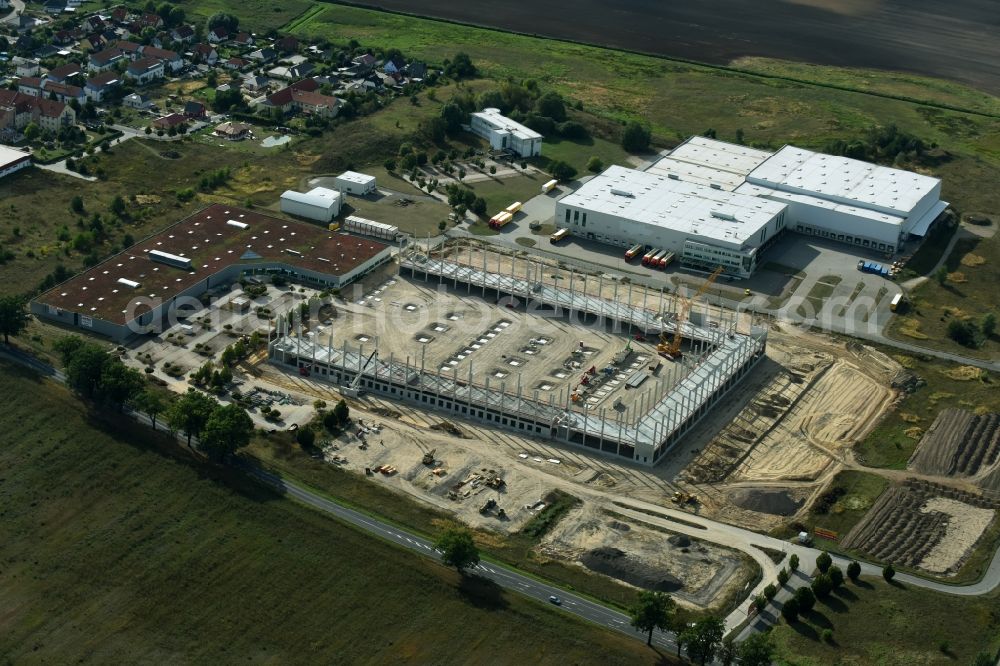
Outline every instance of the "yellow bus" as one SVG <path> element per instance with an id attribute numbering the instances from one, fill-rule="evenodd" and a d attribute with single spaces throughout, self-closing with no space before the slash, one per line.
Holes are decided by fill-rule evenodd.
<path id="1" fill-rule="evenodd" d="M 895 313 L 903 302 L 903 298 L 902 293 L 897 293 L 892 299 L 890 303 L 890 310 Z"/>
<path id="2" fill-rule="evenodd" d="M 561 228 L 551 235 L 550 239 L 550 243 L 557 243 L 570 235 L 570 230 L 567 228 Z"/>

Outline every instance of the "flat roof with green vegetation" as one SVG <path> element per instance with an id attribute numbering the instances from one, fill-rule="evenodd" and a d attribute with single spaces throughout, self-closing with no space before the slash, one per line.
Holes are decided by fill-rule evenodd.
<path id="1" fill-rule="evenodd" d="M 867 666 L 912 666 L 916 664 L 970 664 L 982 650 L 995 654 L 1000 647 L 1000 598 L 996 593 L 981 597 L 963 597 L 943 594 L 901 584 L 889 584 L 878 578 L 863 578 L 856 584 L 848 581 L 826 600 L 819 600 L 812 611 L 803 615 L 793 626 L 782 620 L 772 631 L 779 663 L 800 666 L 818 666 L 830 664 L 863 664 Z M 827 629 L 831 634 L 824 638 Z"/>
<path id="2" fill-rule="evenodd" d="M 659 657 L 639 641 L 601 629 L 511 593 L 460 578 L 453 570 L 371 538 L 224 468 L 209 467 L 169 439 L 120 417 L 98 418 L 61 386 L 1 362 L 0 398 L 7 406 L 0 418 L 5 438 L 1 448 L 0 519 L 0 653 L 13 662 L 232 662 L 263 661 L 282 663 L 494 663 L 498 654 L 511 663 L 652 663 Z"/>

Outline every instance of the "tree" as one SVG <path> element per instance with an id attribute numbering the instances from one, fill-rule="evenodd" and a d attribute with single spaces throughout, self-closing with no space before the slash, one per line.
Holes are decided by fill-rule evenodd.
<path id="1" fill-rule="evenodd" d="M 724 639 L 719 649 L 719 660 L 723 666 L 731 666 L 738 655 L 738 649 L 731 635 Z"/>
<path id="2" fill-rule="evenodd" d="M 687 627 L 682 633 L 684 637 L 683 641 L 688 655 L 691 659 L 698 660 L 702 666 L 708 662 L 712 662 L 721 643 L 725 630 L 724 622 L 719 618 L 709 617 L 698 621 L 692 626 Z"/>
<path id="3" fill-rule="evenodd" d="M 651 138 L 651 133 L 649 130 L 638 123 L 633 121 L 628 124 L 623 132 L 621 145 L 627 151 L 631 153 L 640 153 L 648 151 Z"/>
<path id="4" fill-rule="evenodd" d="M 554 179 L 564 182 L 572 180 L 577 174 L 577 170 L 569 164 L 560 160 L 555 160 L 549 164 L 549 170 Z"/>
<path id="5" fill-rule="evenodd" d="M 487 203 L 483 197 L 477 197 L 470 206 L 470 210 L 477 215 L 481 217 L 485 215 L 487 211 Z"/>
<path id="6" fill-rule="evenodd" d="M 995 335 L 997 322 L 996 321 L 996 314 L 992 312 L 987 312 L 982 319 L 980 328 L 983 334 L 987 339 Z"/>
<path id="7" fill-rule="evenodd" d="M 995 655 L 985 651 L 977 654 L 973 661 L 971 666 L 995 666 Z"/>
<path id="8" fill-rule="evenodd" d="M 449 102 L 442 107 L 440 114 L 441 119 L 445 122 L 445 129 L 448 134 L 455 134 L 461 129 L 461 125 L 466 123 L 468 115 L 456 102 Z"/>
<path id="9" fill-rule="evenodd" d="M 78 194 L 72 198 L 71 203 L 71 211 L 79 215 L 83 215 L 85 212 L 85 208 L 83 200 Z"/>
<path id="10" fill-rule="evenodd" d="M 741 128 L 737 128 L 735 135 L 735 140 L 737 144 L 744 144 L 744 132 Z"/>
<path id="11" fill-rule="evenodd" d="M 787 599 L 782 606 L 781 611 L 782 616 L 790 625 L 798 620 L 799 608 L 798 603 L 793 596 L 793 598 Z"/>
<path id="12" fill-rule="evenodd" d="M 604 165 L 601 159 L 596 156 L 592 156 L 588 161 L 586 166 L 587 170 L 594 173 L 598 173 L 604 169 Z"/>
<path id="13" fill-rule="evenodd" d="M 155 391 L 145 390 L 136 398 L 136 407 L 147 415 L 150 419 L 152 427 L 156 431 L 157 417 L 165 411 L 167 407 L 167 403 L 160 393 Z"/>
<path id="14" fill-rule="evenodd" d="M 793 596 L 800 611 L 804 612 L 808 612 L 815 606 L 816 598 L 811 588 L 807 586 L 802 586 L 796 590 Z"/>
<path id="15" fill-rule="evenodd" d="M 467 568 L 476 566 L 480 560 L 479 553 L 470 533 L 466 529 L 454 528 L 446 531 L 439 537 L 435 544 L 435 548 L 441 552 L 441 559 L 444 564 L 455 567 L 462 575 Z"/>
<path id="16" fill-rule="evenodd" d="M 894 577 L 896 572 L 891 564 L 887 564 L 883 569 L 882 574 L 886 582 L 891 582 Z"/>
<path id="17" fill-rule="evenodd" d="M 737 652 L 740 666 L 768 666 L 772 663 L 774 648 L 769 633 L 755 632 L 746 638 L 738 647 Z"/>
<path id="18" fill-rule="evenodd" d="M 192 436 L 200 436 L 205 426 L 212 414 L 216 404 L 214 400 L 204 394 L 190 388 L 181 398 L 174 402 L 167 413 L 167 420 L 171 428 L 183 432 L 187 437 L 187 445 L 191 446 Z"/>
<path id="19" fill-rule="evenodd" d="M 832 564 L 832 559 L 830 555 L 826 552 L 822 552 L 816 559 L 816 565 L 818 569 L 822 573 L 826 573 L 829 569 Z"/>
<path id="20" fill-rule="evenodd" d="M 118 359 L 109 359 L 103 364 L 99 384 L 99 394 L 104 400 L 117 404 L 121 410 L 128 404 L 132 404 L 141 395 L 145 381 L 142 375 L 138 370 L 126 366 Z"/>
<path id="21" fill-rule="evenodd" d="M 769 601 L 771 601 L 775 597 L 777 592 L 777 588 L 772 584 L 768 584 L 764 589 L 763 592 L 764 597 Z"/>
<path id="22" fill-rule="evenodd" d="M 469 78 L 473 77 L 477 74 L 477 70 L 468 54 L 459 51 L 451 60 L 444 69 L 445 73 L 448 77 L 456 79 Z"/>
<path id="23" fill-rule="evenodd" d="M 126 205 L 124 199 L 120 195 L 116 195 L 112 201 L 110 208 L 111 210 L 116 216 L 121 217 L 123 216 L 126 210 Z"/>
<path id="24" fill-rule="evenodd" d="M 38 125 L 33 122 L 29 122 L 22 132 L 26 140 L 30 142 L 35 140 L 41 135 L 41 131 Z"/>
<path id="25" fill-rule="evenodd" d="M 542 116 L 550 118 L 557 122 L 562 122 L 566 120 L 566 111 L 564 101 L 558 93 L 552 92 L 547 92 L 538 99 L 535 106 L 538 114 Z"/>
<path id="26" fill-rule="evenodd" d="M 860 576 L 861 572 L 861 568 L 860 564 L 856 561 L 851 561 L 847 568 L 847 575 L 852 582 L 857 582 Z"/>
<path id="27" fill-rule="evenodd" d="M 0 296 L 0 332 L 4 337 L 4 344 L 9 344 L 9 336 L 16 336 L 25 330 L 29 321 L 29 316 L 24 298 L 17 295 Z"/>
<path id="28" fill-rule="evenodd" d="M 651 646 L 652 637 L 654 629 L 662 631 L 667 631 L 673 626 L 674 616 L 676 605 L 673 599 L 665 593 L 647 590 L 643 590 L 639 594 L 637 602 L 630 607 L 629 612 L 631 619 L 631 626 L 648 634 L 647 645 Z"/>
<path id="29" fill-rule="evenodd" d="M 798 555 L 794 553 L 790 555 L 789 560 L 788 567 L 789 571 L 793 572 L 797 570 L 799 565 L 799 559 Z"/>
<path id="30" fill-rule="evenodd" d="M 208 20 L 207 24 L 209 31 L 217 27 L 222 27 L 226 29 L 230 32 L 235 32 L 238 28 L 240 19 L 230 14 L 220 12 L 212 15 Z"/>
<path id="31" fill-rule="evenodd" d="M 821 600 L 828 598 L 833 588 L 832 581 L 828 574 L 820 574 L 812 581 L 811 588 L 816 598 Z"/>
<path id="32" fill-rule="evenodd" d="M 841 587 L 844 582 L 844 575 L 842 570 L 838 566 L 834 565 L 829 570 L 827 575 L 829 576 L 833 588 L 835 589 Z"/>
<path id="33" fill-rule="evenodd" d="M 348 422 L 350 417 L 349 414 L 349 408 L 344 400 L 342 399 L 334 406 L 333 412 L 340 426 L 345 426 Z"/>
<path id="34" fill-rule="evenodd" d="M 940 286 L 944 286 L 947 282 L 948 278 L 948 272 L 946 266 L 940 266 L 933 274 L 934 279 L 937 281 Z"/>
<path id="35" fill-rule="evenodd" d="M 302 428 L 299 428 L 296 434 L 296 441 L 303 447 L 308 449 L 314 445 L 315 441 L 315 433 L 311 428 L 306 427 Z"/>
<path id="36" fill-rule="evenodd" d="M 200 437 L 200 448 L 208 454 L 211 459 L 222 460 L 234 453 L 238 449 L 248 445 L 254 428 L 253 422 L 245 409 L 235 404 L 230 404 L 215 407 L 207 421 Z"/>
<path id="37" fill-rule="evenodd" d="M 784 567 L 778 572 L 777 579 L 780 586 L 784 586 L 788 582 L 789 576 L 788 572 Z"/>
<path id="38" fill-rule="evenodd" d="M 954 318 L 949 321 L 947 329 L 947 333 L 950 338 L 962 345 L 968 347 L 974 347 L 978 346 L 978 330 L 975 324 L 967 319 Z"/>
<path id="39" fill-rule="evenodd" d="M 394 172 L 396 168 L 396 161 L 390 158 L 385 160 L 383 167 L 390 173 Z"/>
<path id="40" fill-rule="evenodd" d="M 94 398 L 98 396 L 104 365 L 109 358 L 107 352 L 99 346 L 93 343 L 81 341 L 71 355 L 65 370 L 67 383 L 74 391 L 87 398 Z"/>

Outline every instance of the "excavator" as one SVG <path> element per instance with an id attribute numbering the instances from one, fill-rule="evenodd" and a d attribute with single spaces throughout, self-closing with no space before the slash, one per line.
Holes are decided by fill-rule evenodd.
<path id="1" fill-rule="evenodd" d="M 723 271 L 723 266 L 718 266 L 692 297 L 682 299 L 675 323 L 675 332 L 671 341 L 666 331 L 661 334 L 661 341 L 656 347 L 658 352 L 672 359 L 680 358 L 680 347 L 683 339 L 682 332 L 683 326 L 687 321 L 693 302 L 706 292 Z"/>

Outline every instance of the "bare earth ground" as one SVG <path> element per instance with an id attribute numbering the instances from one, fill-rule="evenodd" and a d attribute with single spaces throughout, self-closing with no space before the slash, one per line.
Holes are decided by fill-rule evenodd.
<path id="1" fill-rule="evenodd" d="M 517 0 L 499 4 L 476 0 L 459 3 L 443 0 L 370 0 L 358 4 L 550 37 L 579 41 L 723 65 L 743 56 L 761 56 L 819 64 L 903 71 L 962 81 L 994 93 L 1000 91 L 1000 45 L 994 37 L 1000 30 L 1000 15 L 993 0 L 955 0 L 946 4 L 935 0 L 766 0 L 750 3 L 740 0 L 718 0 L 714 2 L 664 2 L 656 0 L 617 0 L 613 5 L 597 0 L 553 0 L 543 3 Z"/>

